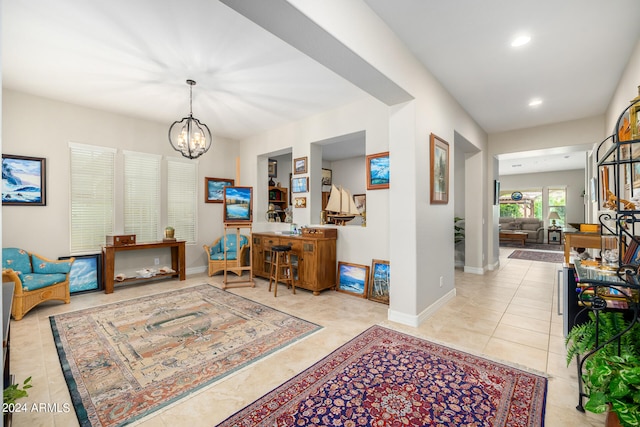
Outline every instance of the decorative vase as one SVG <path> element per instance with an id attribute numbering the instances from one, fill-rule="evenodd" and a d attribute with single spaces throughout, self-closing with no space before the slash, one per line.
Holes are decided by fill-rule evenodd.
<path id="1" fill-rule="evenodd" d="M 175 230 L 172 228 L 165 228 L 164 232 L 164 236 L 166 239 L 170 239 L 174 238 L 174 236 Z"/>

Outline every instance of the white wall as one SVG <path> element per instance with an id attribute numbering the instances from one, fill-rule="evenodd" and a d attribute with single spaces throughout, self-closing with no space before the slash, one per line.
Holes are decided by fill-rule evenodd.
<path id="1" fill-rule="evenodd" d="M 261 168 L 260 161 L 265 153 L 291 149 L 293 158 L 308 156 L 309 173 L 297 176 L 310 176 L 310 187 L 313 192 L 316 185 L 319 193 L 322 163 L 321 150 L 312 152 L 310 143 L 364 130 L 366 134 L 366 146 L 368 154 L 387 151 L 388 119 L 388 108 L 378 101 L 370 98 L 365 100 L 314 116 L 240 141 L 243 182 L 255 186 L 254 200 L 256 208 L 253 227 L 253 231 L 263 231 L 287 228 L 285 224 L 267 223 L 264 219 L 264 206 L 266 206 L 266 189 L 260 190 L 264 180 L 258 178 Z M 367 195 L 367 227 L 356 227 L 350 226 L 338 227 L 337 255 L 338 261 L 344 261 L 371 266 L 371 259 L 389 260 L 389 250 L 388 243 L 389 233 L 388 190 L 365 191 L 361 192 Z M 337 183 L 343 179 L 356 182 L 359 169 L 362 175 L 360 180 L 365 180 L 366 174 L 361 165 L 364 159 L 344 160 L 344 167 L 339 165 L 343 162 L 333 162 L 333 181 Z M 321 200 L 310 197 L 310 193 L 300 193 L 299 196 L 307 197 L 307 209 L 293 209 L 293 221 L 300 225 L 319 225 L 319 218 L 311 218 L 312 203 L 321 203 Z"/>
<path id="2" fill-rule="evenodd" d="M 70 255 L 69 141 L 118 149 L 116 175 L 116 212 L 121 211 L 123 202 L 122 173 L 122 149 L 163 155 L 169 157 L 178 156 L 167 140 L 168 123 L 158 123 L 56 101 L 10 90 L 3 89 L 3 106 L 2 127 L 3 153 L 46 158 L 47 206 L 2 206 L 3 246 L 24 248 L 49 258 Z M 233 141 L 216 138 L 209 152 L 198 159 L 198 242 L 187 246 L 186 261 L 187 269 L 203 271 L 207 261 L 201 245 L 208 244 L 223 234 L 222 217 L 222 204 L 204 203 L 204 177 L 235 178 L 236 145 Z M 161 220 L 162 229 L 166 224 L 166 168 L 163 164 Z M 145 266 L 153 265 L 153 257 L 160 256 L 152 251 L 141 251 L 136 258 L 143 256 L 150 259 L 134 261 Z M 123 230 L 122 217 L 116 216 L 116 233 Z"/>
<path id="3" fill-rule="evenodd" d="M 614 133 L 616 121 L 625 108 L 629 107 L 629 102 L 638 95 L 638 86 L 640 86 L 640 39 L 634 49 L 627 65 L 623 73 L 610 103 L 605 114 L 605 134 L 608 135 Z"/>
<path id="4" fill-rule="evenodd" d="M 585 221 L 585 211 L 584 198 L 581 193 L 584 191 L 585 169 L 572 170 L 540 173 L 509 175 L 500 176 L 501 191 L 516 191 L 525 189 L 566 186 L 566 223 L 580 223 Z M 548 221 L 545 216 L 545 226 L 547 226 Z"/>

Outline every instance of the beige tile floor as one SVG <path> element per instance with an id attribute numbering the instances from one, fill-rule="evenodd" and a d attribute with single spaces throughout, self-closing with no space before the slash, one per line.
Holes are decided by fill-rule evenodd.
<path id="1" fill-rule="evenodd" d="M 501 267 L 482 276 L 456 271 L 457 296 L 417 329 L 387 321 L 387 306 L 329 290 L 317 296 L 300 289 L 294 296 L 281 285 L 277 298 L 267 291 L 268 283 L 258 279 L 256 288 L 238 288 L 230 291 L 321 325 L 322 330 L 219 381 L 135 423 L 143 427 L 160 426 L 212 426 L 314 363 L 373 324 L 380 324 L 473 353 L 545 373 L 549 378 L 545 426 L 550 427 L 573 427 L 604 426 L 604 417 L 576 412 L 577 388 L 575 366 L 566 367 L 561 317 L 557 315 L 556 286 L 558 264 L 507 259 L 510 250 L 501 251 Z M 17 427 L 56 426 L 66 427 L 78 425 L 74 411 L 64 413 L 64 404 L 71 404 L 53 341 L 48 316 L 172 289 L 206 283 L 220 285 L 222 276 L 191 275 L 185 282 L 167 281 L 117 288 L 113 294 L 94 293 L 74 296 L 70 305 L 47 304 L 33 310 L 21 322 L 13 322 L 11 328 L 11 369 L 19 380 L 32 376 L 34 386 L 24 400 L 29 407 L 34 403 L 58 404 L 59 412 L 31 412 L 14 414 L 13 425 Z"/>

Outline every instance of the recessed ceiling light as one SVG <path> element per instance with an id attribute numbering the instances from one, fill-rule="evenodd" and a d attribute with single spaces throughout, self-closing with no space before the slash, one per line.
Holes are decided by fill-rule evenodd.
<path id="1" fill-rule="evenodd" d="M 531 100 L 528 105 L 531 107 L 536 107 L 542 104 L 543 101 L 541 99 L 537 98 Z"/>
<path id="2" fill-rule="evenodd" d="M 512 41 L 511 46 L 513 47 L 517 47 L 522 46 L 530 42 L 531 38 L 530 36 L 526 35 L 522 35 L 517 37 Z"/>

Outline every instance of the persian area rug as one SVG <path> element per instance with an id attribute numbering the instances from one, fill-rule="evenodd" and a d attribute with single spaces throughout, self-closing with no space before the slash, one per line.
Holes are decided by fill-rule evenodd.
<path id="1" fill-rule="evenodd" d="M 239 426 L 246 427 L 269 426 L 401 426 L 405 427 L 442 426 L 543 427 L 547 382 L 546 378 L 378 326 L 373 326 L 314 365 L 219 424 L 222 427 Z"/>
<path id="2" fill-rule="evenodd" d="M 49 317 L 59 357 L 76 412 L 81 426 L 119 426 L 140 418 L 317 330 L 319 326 L 209 285 L 202 285 Z"/>
<path id="3" fill-rule="evenodd" d="M 505 247 L 510 248 L 510 247 L 522 249 L 522 248 L 534 250 L 542 250 L 558 252 L 564 252 L 564 245 L 558 244 L 531 243 L 525 242 L 524 248 L 520 242 L 513 241 L 503 240 L 499 242 L 500 247 Z"/>
<path id="4" fill-rule="evenodd" d="M 564 263 L 564 253 L 555 253 L 538 251 L 522 250 L 515 250 L 507 257 L 509 258 L 527 260 L 546 262 L 557 263 Z"/>

